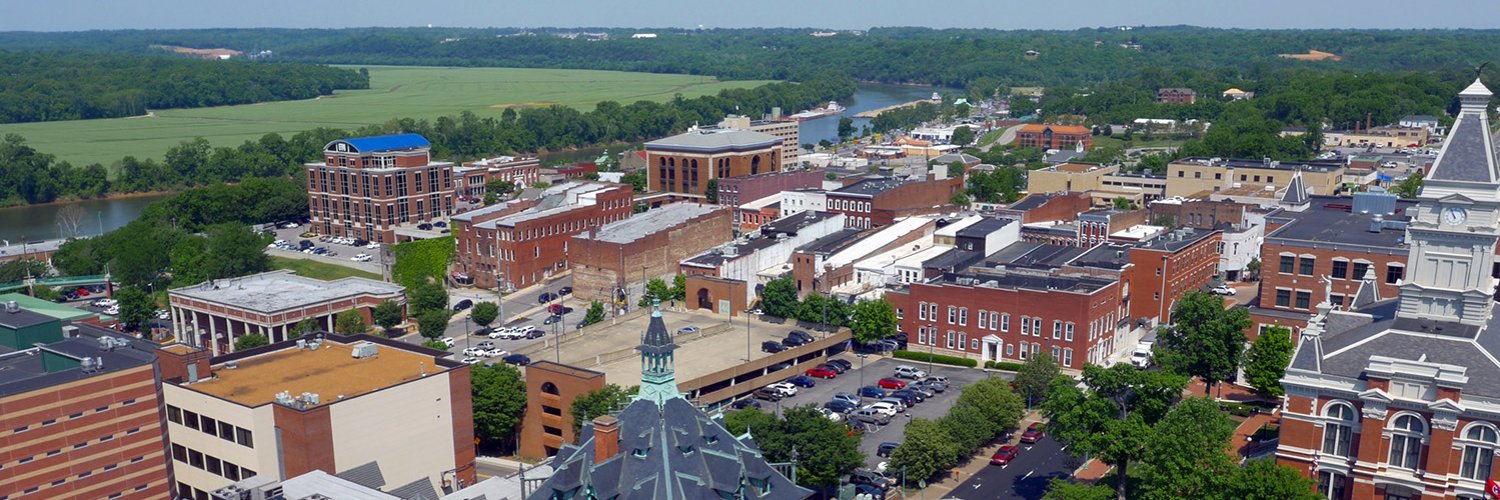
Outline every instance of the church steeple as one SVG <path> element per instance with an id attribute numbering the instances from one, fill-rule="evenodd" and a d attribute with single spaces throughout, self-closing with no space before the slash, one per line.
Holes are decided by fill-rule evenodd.
<path id="1" fill-rule="evenodd" d="M 666 327 L 660 313 L 660 302 L 657 298 L 653 303 L 653 309 L 648 327 L 637 350 L 642 353 L 642 369 L 641 386 L 637 399 L 649 400 L 663 406 L 667 400 L 681 397 L 676 384 L 674 353 L 677 347 Z"/>

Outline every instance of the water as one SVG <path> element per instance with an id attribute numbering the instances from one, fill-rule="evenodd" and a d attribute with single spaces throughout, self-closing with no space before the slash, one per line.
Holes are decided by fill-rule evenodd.
<path id="1" fill-rule="evenodd" d="M 57 221 L 57 215 L 65 207 L 72 205 L 81 208 L 83 212 L 78 231 L 78 236 L 90 236 L 109 231 L 123 226 L 135 219 L 149 204 L 168 195 L 153 195 L 136 197 L 97 200 L 85 200 L 76 202 L 6 208 L 0 209 L 0 238 L 11 242 L 48 240 L 65 237 Z"/>
<path id="2" fill-rule="evenodd" d="M 812 120 L 801 122 L 800 131 L 801 142 L 805 144 L 815 144 L 825 139 L 831 142 L 838 142 L 837 125 L 841 116 L 850 116 L 857 131 L 870 123 L 871 119 L 857 118 L 853 117 L 858 113 L 920 99 L 929 99 L 934 91 L 941 92 L 947 89 L 925 86 L 893 85 L 883 84 L 861 83 L 852 97 L 843 104 L 847 109 L 839 116 L 832 115 Z M 802 110 L 784 110 L 788 115 Z"/>

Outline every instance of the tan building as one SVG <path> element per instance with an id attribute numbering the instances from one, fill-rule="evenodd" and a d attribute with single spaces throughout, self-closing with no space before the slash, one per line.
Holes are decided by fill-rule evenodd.
<path id="1" fill-rule="evenodd" d="M 721 178 L 738 177 L 782 170 L 782 139 L 768 134 L 746 130 L 716 129 L 693 129 L 682 134 L 645 143 L 648 160 L 647 174 L 649 190 L 653 192 L 668 192 L 695 198 L 704 196 L 711 180 Z"/>
<path id="2" fill-rule="evenodd" d="M 1371 146 L 1383 148 L 1422 147 L 1429 142 L 1430 136 L 1429 129 L 1422 127 L 1410 127 L 1390 126 L 1388 127 L 1379 127 L 1358 131 L 1331 131 L 1324 134 L 1325 145 L 1347 147 L 1366 147 Z"/>
<path id="3" fill-rule="evenodd" d="M 673 275 L 677 274 L 680 261 L 733 240 L 730 207 L 689 203 L 675 203 L 632 216 L 573 236 L 570 242 L 574 273 L 573 278 L 574 298 L 581 301 L 598 300 L 608 302 L 613 298 L 622 306 L 630 304 L 632 298 L 640 297 L 647 281 L 652 278 L 663 278 L 670 282 Z"/>
<path id="4" fill-rule="evenodd" d="M 404 288 L 398 285 L 363 278 L 351 277 L 328 281 L 298 276 L 288 269 L 230 279 L 211 281 L 169 291 L 170 319 L 175 337 L 187 344 L 208 349 L 215 355 L 228 353 L 238 338 L 247 334 L 261 334 L 273 343 L 294 338 L 297 324 L 305 320 L 314 320 L 318 327 L 332 332 L 338 312 L 357 310 L 368 324 L 373 324 L 372 308 L 389 299 L 405 306 Z"/>
<path id="5" fill-rule="evenodd" d="M 1028 193 L 1089 192 L 1094 206 L 1108 206 L 1117 198 L 1124 198 L 1138 205 L 1143 205 L 1147 202 L 1164 198 L 1168 179 L 1149 172 L 1121 172 L 1119 166 L 1084 162 L 1070 162 L 1028 172 Z"/>
<path id="6" fill-rule="evenodd" d="M 751 120 L 747 117 L 736 115 L 728 115 L 720 122 L 719 127 L 747 130 L 768 134 L 782 139 L 782 165 L 793 165 L 797 163 L 800 152 L 800 122 L 794 121 Z"/>
<path id="7" fill-rule="evenodd" d="M 1341 162 L 1280 162 L 1268 160 L 1251 160 L 1191 157 L 1169 163 L 1166 180 L 1166 196 L 1193 197 L 1233 189 L 1257 189 L 1253 186 L 1271 186 L 1271 191 L 1284 190 L 1291 181 L 1293 172 L 1301 171 L 1307 190 L 1314 195 L 1334 195 L 1340 187 L 1345 168 Z"/>
<path id="8" fill-rule="evenodd" d="M 162 383 L 169 447 L 179 494 L 190 491 L 195 498 L 244 478 L 259 475 L 278 481 L 316 470 L 339 474 L 358 468 L 377 468 L 386 486 L 450 492 L 476 482 L 475 453 L 469 366 L 447 358 L 445 353 L 383 338 L 329 334 L 281 342 L 211 359 L 198 350 L 177 358 L 162 356 L 163 372 L 171 369 L 188 375 Z M 186 367 L 166 366 L 175 362 Z"/>

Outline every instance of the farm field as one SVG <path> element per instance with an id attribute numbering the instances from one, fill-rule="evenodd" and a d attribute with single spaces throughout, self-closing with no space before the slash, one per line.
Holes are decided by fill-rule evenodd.
<path id="1" fill-rule="evenodd" d="M 79 166 L 97 162 L 107 166 L 125 156 L 160 159 L 168 148 L 192 137 L 205 137 L 215 146 L 236 145 L 274 131 L 287 137 L 300 131 L 321 127 L 350 129 L 404 117 L 432 119 L 469 110 L 481 116 L 498 116 L 507 107 L 566 105 L 587 111 L 606 99 L 628 104 L 639 100 L 666 101 L 678 93 L 688 98 L 716 93 L 725 88 L 754 87 L 767 81 L 720 81 L 706 76 L 554 69 L 414 67 L 363 66 L 370 71 L 371 89 L 343 91 L 319 99 L 204 108 L 156 110 L 144 117 L 13 124 L 0 124 L 0 135 L 21 134 L 32 147 Z"/>

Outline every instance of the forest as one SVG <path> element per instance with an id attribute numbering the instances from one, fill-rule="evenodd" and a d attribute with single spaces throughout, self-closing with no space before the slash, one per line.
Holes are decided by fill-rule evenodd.
<path id="1" fill-rule="evenodd" d="M 22 136 L 8 135 L 0 141 L 0 206 L 51 202 L 60 198 L 93 198 L 115 193 L 173 190 L 253 178 L 290 176 L 302 172 L 302 163 L 318 160 L 322 146 L 338 138 L 406 132 L 422 134 L 432 142 L 435 158 L 462 160 L 494 155 L 642 141 L 680 131 L 696 123 L 717 123 L 724 115 L 737 112 L 759 114 L 779 105 L 785 109 L 803 109 L 853 94 L 854 80 L 828 73 L 800 83 L 773 83 L 754 88 L 725 90 L 716 95 L 658 103 L 643 101 L 625 105 L 610 101 L 600 102 L 593 111 L 584 112 L 562 106 L 507 110 L 498 118 L 481 118 L 469 113 L 430 121 L 396 117 L 382 125 L 349 130 L 321 128 L 301 132 L 288 139 L 273 133 L 235 147 L 211 147 L 205 139 L 191 139 L 169 149 L 161 161 L 125 157 L 108 167 L 96 164 L 78 167 L 28 146 Z"/>
<path id="2" fill-rule="evenodd" d="M 360 71 L 310 64 L 204 60 L 162 55 L 109 54 L 82 52 L 19 52 L 0 50 L 0 123 L 10 123 L 143 116 L 148 109 L 189 108 L 312 98 L 343 89 L 364 89 L 369 87 L 368 75 Z"/>

